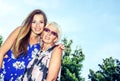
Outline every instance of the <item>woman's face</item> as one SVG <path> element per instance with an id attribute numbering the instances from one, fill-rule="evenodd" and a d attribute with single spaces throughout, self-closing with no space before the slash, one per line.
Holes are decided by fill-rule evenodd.
<path id="1" fill-rule="evenodd" d="M 57 42 L 58 38 L 58 36 L 57 29 L 55 27 L 48 25 L 50 26 L 45 27 L 42 34 L 42 40 L 46 43 L 52 44 L 56 42 Z"/>
<path id="2" fill-rule="evenodd" d="M 31 30 L 33 30 L 31 32 L 38 35 L 39 34 L 43 31 L 45 23 L 44 25 L 44 19 L 43 15 L 39 14 L 35 14 L 37 15 L 34 15 L 31 26 Z"/>

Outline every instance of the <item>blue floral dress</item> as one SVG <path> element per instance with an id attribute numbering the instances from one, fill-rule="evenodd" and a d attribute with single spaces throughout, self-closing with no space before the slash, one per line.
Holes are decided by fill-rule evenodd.
<path id="1" fill-rule="evenodd" d="M 32 59 L 33 58 L 35 57 L 37 53 L 40 49 L 40 43 L 38 43 L 31 46 L 32 45 L 28 44 L 28 51 L 27 55 L 21 54 L 17 59 L 15 58 L 14 57 L 11 50 L 8 51 L 7 54 L 8 57 L 6 58 L 4 58 L 2 68 L 0 70 L 0 81 L 20 81 L 22 76 L 23 76 L 24 73 L 28 64 Z"/>

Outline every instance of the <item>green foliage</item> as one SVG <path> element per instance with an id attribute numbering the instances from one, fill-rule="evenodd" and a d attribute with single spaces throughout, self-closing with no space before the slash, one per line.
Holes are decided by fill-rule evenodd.
<path id="1" fill-rule="evenodd" d="M 120 61 L 117 59 L 113 59 L 111 56 L 110 58 L 106 58 L 105 61 L 103 58 L 103 64 L 99 64 L 98 66 L 100 67 L 100 70 L 95 72 L 92 70 L 91 69 L 89 70 L 90 74 L 88 76 L 90 77 L 88 78 L 92 80 L 90 81 L 120 81 Z"/>
<path id="2" fill-rule="evenodd" d="M 1 34 L 0 37 L 0 47 L 1 47 L 3 40 Z"/>
<path id="3" fill-rule="evenodd" d="M 65 37 L 64 40 L 62 40 L 65 46 L 65 47 L 62 63 L 61 77 L 61 81 L 84 81 L 84 77 L 83 79 L 80 75 L 81 75 L 81 71 L 83 64 L 82 66 L 82 62 L 85 58 L 84 54 L 82 53 L 82 49 L 78 49 L 77 47 L 73 53 L 70 52 L 72 52 L 71 45 L 73 42 L 74 41 L 70 40 L 68 41 Z"/>

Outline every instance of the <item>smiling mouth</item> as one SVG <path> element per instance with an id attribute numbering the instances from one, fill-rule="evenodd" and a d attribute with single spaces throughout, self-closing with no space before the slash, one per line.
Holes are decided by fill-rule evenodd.
<path id="1" fill-rule="evenodd" d="M 44 38 L 48 40 L 51 38 L 47 36 Z"/>
<path id="2" fill-rule="evenodd" d="M 34 29 L 37 31 L 38 31 L 42 30 L 39 28 Z"/>

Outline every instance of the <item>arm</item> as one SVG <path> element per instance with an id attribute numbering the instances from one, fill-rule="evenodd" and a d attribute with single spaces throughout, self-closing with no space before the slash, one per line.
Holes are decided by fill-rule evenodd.
<path id="1" fill-rule="evenodd" d="M 62 55 L 62 49 L 58 46 L 53 50 L 52 55 L 49 66 L 48 71 L 48 73 L 46 81 L 56 81 L 61 65 Z"/>
<path id="2" fill-rule="evenodd" d="M 16 39 L 19 32 L 21 28 L 22 27 L 17 27 L 8 37 L 0 48 L 0 69 L 2 66 L 2 64 L 4 56 L 6 53 L 12 46 L 15 40 Z"/>

